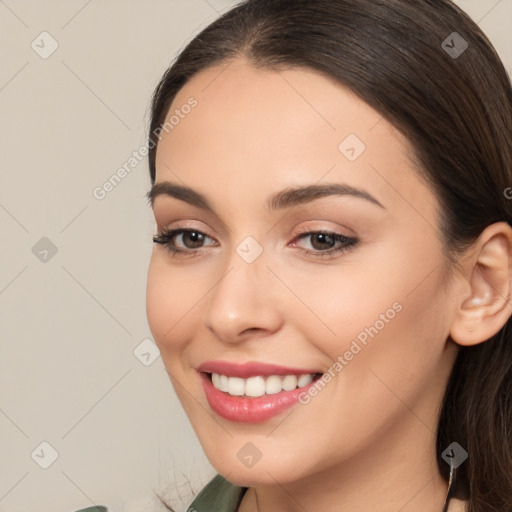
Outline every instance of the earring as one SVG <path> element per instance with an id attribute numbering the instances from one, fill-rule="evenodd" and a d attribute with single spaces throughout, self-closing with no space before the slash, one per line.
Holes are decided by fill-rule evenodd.
<path id="1" fill-rule="evenodd" d="M 449 477 L 448 488 L 445 500 L 445 503 L 442 512 L 446 512 L 448 511 L 449 503 L 451 496 L 456 476 L 456 471 L 452 464 L 450 464 L 450 473 Z"/>

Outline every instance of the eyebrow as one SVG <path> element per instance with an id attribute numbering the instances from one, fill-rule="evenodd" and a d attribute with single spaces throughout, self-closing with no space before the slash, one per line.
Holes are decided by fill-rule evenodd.
<path id="1" fill-rule="evenodd" d="M 358 188 L 346 184 L 330 183 L 325 184 L 317 184 L 299 187 L 287 188 L 272 195 L 267 201 L 268 210 L 275 211 L 307 203 L 317 199 L 336 195 L 339 196 L 351 196 L 365 200 L 382 208 L 386 209 L 377 199 L 364 189 Z M 189 187 L 165 181 L 154 184 L 146 196 L 152 207 L 156 198 L 163 195 L 183 201 L 191 205 L 216 214 L 209 201 L 205 196 Z"/>

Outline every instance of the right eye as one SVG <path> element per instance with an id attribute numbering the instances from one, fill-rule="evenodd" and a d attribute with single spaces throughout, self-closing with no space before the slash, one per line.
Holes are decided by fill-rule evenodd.
<path id="1" fill-rule="evenodd" d="M 181 253 L 189 253 L 185 255 L 192 255 L 192 253 L 199 253 L 198 249 L 203 249 L 203 244 L 206 239 L 214 240 L 213 239 L 201 231 L 193 229 L 187 229 L 177 228 L 175 229 L 165 229 L 153 237 L 153 242 L 165 246 L 172 254 Z M 215 243 L 209 245 L 217 245 Z"/>

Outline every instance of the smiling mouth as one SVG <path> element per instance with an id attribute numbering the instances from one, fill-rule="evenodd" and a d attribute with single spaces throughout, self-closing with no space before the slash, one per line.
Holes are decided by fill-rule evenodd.
<path id="1" fill-rule="evenodd" d="M 216 373 L 212 373 L 204 372 L 212 383 L 214 388 L 229 395 L 233 396 L 249 398 L 257 398 L 266 395 L 271 395 L 279 393 L 283 391 L 290 391 L 307 386 L 321 377 L 322 373 L 308 373 L 297 375 L 281 375 L 253 376 L 248 378 L 234 377 Z"/>

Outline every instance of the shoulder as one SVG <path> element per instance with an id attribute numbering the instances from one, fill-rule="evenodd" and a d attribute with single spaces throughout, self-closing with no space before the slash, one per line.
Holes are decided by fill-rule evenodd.
<path id="1" fill-rule="evenodd" d="M 213 512 L 236 512 L 243 496 L 247 488 L 234 485 L 219 474 L 213 478 L 204 486 L 190 505 L 188 506 L 187 511 L 192 512 L 198 512 L 206 510 Z M 94 506 L 74 511 L 75 512 L 109 512 L 106 506 Z"/>
<path id="2" fill-rule="evenodd" d="M 236 512 L 243 496 L 247 488 L 234 485 L 218 474 L 205 485 L 187 509 L 189 512 L 208 510 L 212 512 Z"/>

